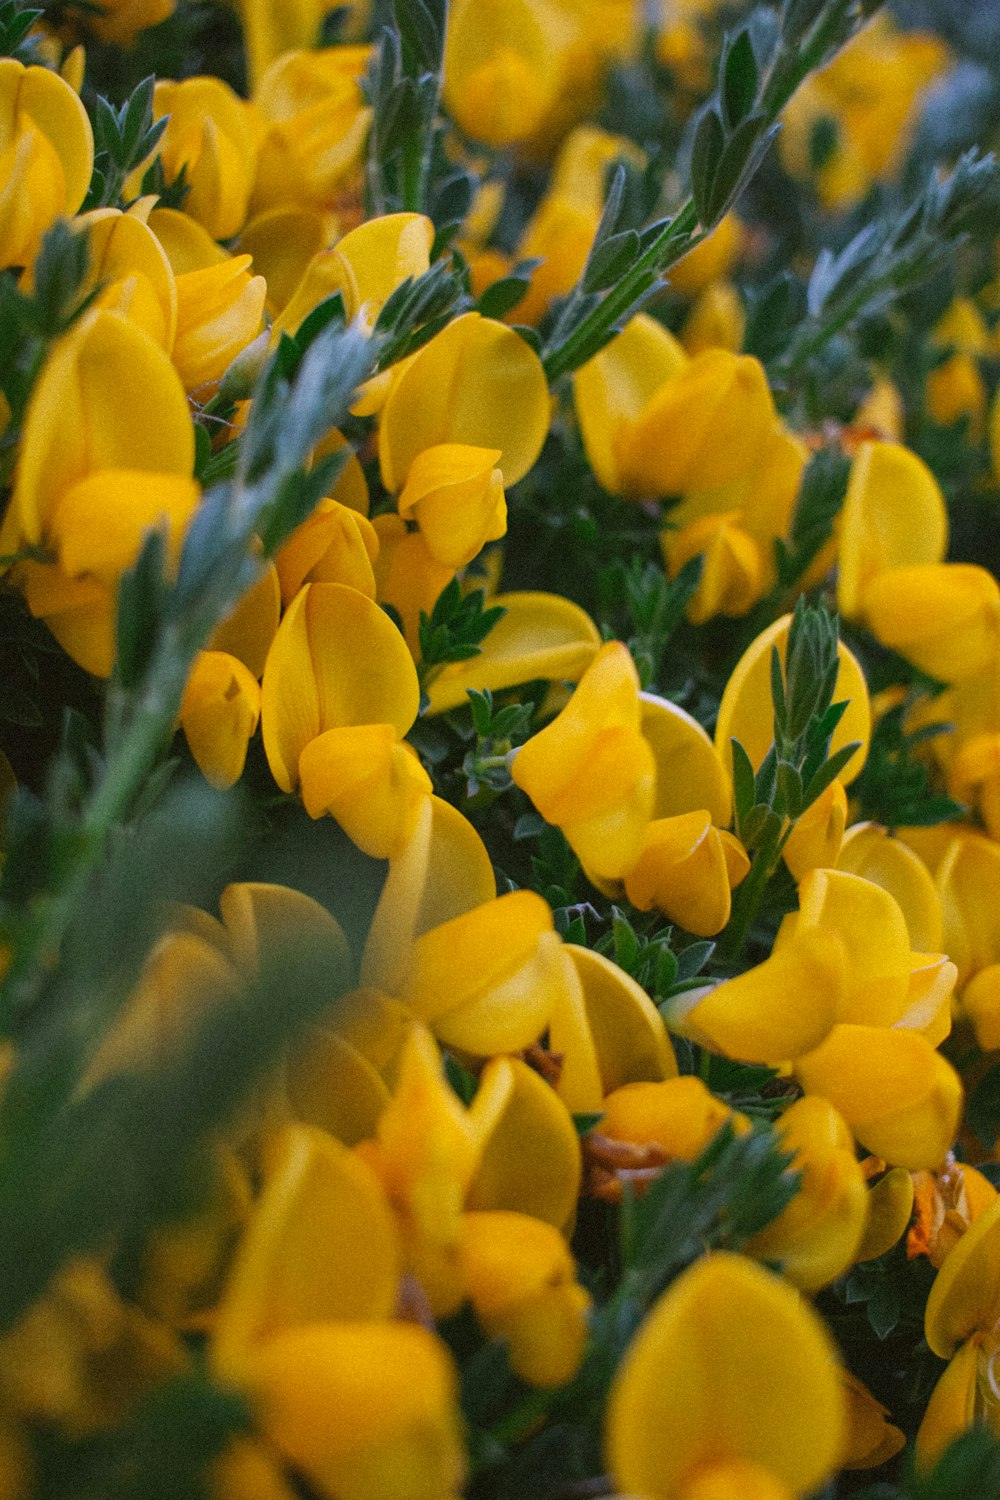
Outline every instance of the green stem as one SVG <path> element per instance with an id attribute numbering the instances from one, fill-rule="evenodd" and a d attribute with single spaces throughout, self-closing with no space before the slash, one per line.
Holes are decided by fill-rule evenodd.
<path id="1" fill-rule="evenodd" d="M 543 355 L 543 366 L 550 384 L 585 363 L 594 338 L 609 333 L 648 287 L 696 243 L 691 238 L 698 225 L 697 211 L 690 197 L 618 285 L 612 289 L 594 310 L 573 332 L 564 344 Z"/>
<path id="2" fill-rule="evenodd" d="M 754 858 L 749 873 L 738 889 L 734 898 L 731 916 L 719 946 L 719 959 L 725 961 L 732 961 L 739 955 L 760 910 L 766 889 L 776 869 L 784 839 L 780 837 L 763 845 Z"/>

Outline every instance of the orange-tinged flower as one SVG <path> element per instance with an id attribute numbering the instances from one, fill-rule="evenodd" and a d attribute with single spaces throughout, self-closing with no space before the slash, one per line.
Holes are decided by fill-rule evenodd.
<path id="1" fill-rule="evenodd" d="M 655 1144 L 661 1148 L 665 1160 L 694 1161 L 726 1122 L 747 1126 L 744 1117 L 736 1115 L 728 1105 L 712 1094 L 700 1078 L 687 1075 L 654 1082 L 630 1082 L 608 1093 L 602 1104 L 603 1117 L 598 1128 L 602 1137 L 637 1145 Z"/>
<path id="2" fill-rule="evenodd" d="M 93 133 L 87 113 L 75 90 L 55 72 L 5 57 L 0 60 L 0 268 L 33 264 L 43 236 L 59 217 L 74 215 L 84 200 L 91 178 L 94 155 Z"/>
<path id="3" fill-rule="evenodd" d="M 603 646 L 581 678 L 567 707 L 516 753 L 511 774 L 516 784 L 524 790 L 547 821 L 561 827 L 585 868 L 599 879 L 619 879 L 631 868 L 640 854 L 645 830 L 652 811 L 655 785 L 655 761 L 640 728 L 639 680 L 628 649 L 618 641 Z"/>
<path id="4" fill-rule="evenodd" d="M 679 1276 L 651 1311 L 619 1367 L 608 1400 L 605 1443 L 612 1476 L 621 1488 L 660 1500 L 681 1500 L 705 1492 L 714 1468 L 732 1473 L 762 1471 L 773 1481 L 770 1494 L 804 1495 L 816 1489 L 835 1469 L 844 1443 L 844 1402 L 834 1346 L 820 1320 L 792 1288 L 742 1257 L 718 1252 L 701 1259 Z M 769 1491 L 757 1480 L 755 1496 Z"/>
<path id="5" fill-rule="evenodd" d="M 863 1384 L 846 1369 L 843 1375 L 847 1422 L 847 1437 L 845 1453 L 841 1460 L 842 1467 L 848 1469 L 866 1469 L 880 1466 L 902 1450 L 906 1441 L 904 1433 L 887 1420 L 890 1414 L 888 1409 L 875 1399 Z"/>

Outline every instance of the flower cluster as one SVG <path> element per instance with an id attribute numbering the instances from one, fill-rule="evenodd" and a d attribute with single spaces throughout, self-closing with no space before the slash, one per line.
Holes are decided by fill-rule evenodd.
<path id="1" fill-rule="evenodd" d="M 1000 583 L 991 518 L 1000 490 L 1000 169 L 982 154 L 962 31 L 903 30 L 875 0 L 791 0 L 738 14 L 709 0 L 396 0 L 392 7 L 244 0 L 229 8 L 148 0 L 30 10 L 0 4 L 0 1241 L 0 1495 L 16 1500 L 173 1494 L 224 1500 L 487 1500 L 632 1495 L 644 1500 L 795 1500 L 852 1493 L 851 1470 L 881 1468 L 885 1500 L 941 1500 L 1000 1480 Z"/>

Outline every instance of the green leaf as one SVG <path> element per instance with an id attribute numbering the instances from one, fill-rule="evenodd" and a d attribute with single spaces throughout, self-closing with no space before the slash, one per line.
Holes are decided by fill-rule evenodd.
<path id="1" fill-rule="evenodd" d="M 1000 1064 L 996 1064 L 982 1075 L 967 1102 L 966 1117 L 971 1128 L 986 1148 L 991 1152 L 1000 1136 Z"/>
<path id="2" fill-rule="evenodd" d="M 752 764 L 746 751 L 740 742 L 734 738 L 730 740 L 732 756 L 733 793 L 737 827 L 741 826 L 743 820 L 754 805 L 756 797 L 755 786 L 755 775 Z"/>
<path id="3" fill-rule="evenodd" d="M 750 113 L 756 98 L 758 85 L 758 69 L 749 31 L 744 27 L 731 42 L 728 37 L 720 64 L 722 79 L 722 101 L 726 126 L 734 130 Z"/>
<path id="4" fill-rule="evenodd" d="M 699 220 L 707 226 L 713 222 L 711 212 L 712 190 L 724 148 L 726 137 L 723 123 L 716 109 L 710 106 L 703 111 L 694 134 L 690 165 L 691 191 Z"/>
<path id="5" fill-rule="evenodd" d="M 640 254 L 640 242 L 638 233 L 631 228 L 608 238 L 594 248 L 589 258 L 583 276 L 582 285 L 584 293 L 592 293 L 604 290 L 615 285 L 631 267 Z"/>

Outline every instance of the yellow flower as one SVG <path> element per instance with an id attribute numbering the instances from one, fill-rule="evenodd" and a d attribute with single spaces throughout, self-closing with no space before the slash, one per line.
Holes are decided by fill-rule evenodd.
<path id="1" fill-rule="evenodd" d="M 106 0 L 98 13 L 88 12 L 78 13 L 74 19 L 84 35 L 93 36 L 99 41 L 125 47 L 131 47 L 141 31 L 159 24 L 173 14 L 176 0 Z"/>
<path id="2" fill-rule="evenodd" d="M 0 59 L 0 268 L 31 265 L 36 257 L 43 236 L 58 217 L 76 214 L 87 192 L 93 168 L 94 146 L 90 120 L 75 90 L 56 73 L 39 66 L 26 67 L 11 57 Z"/>
<path id="3" fill-rule="evenodd" d="M 753 471 L 778 420 L 762 366 L 757 360 L 720 349 L 708 350 L 690 360 L 676 340 L 649 317 L 641 315 L 574 376 L 574 400 L 586 453 L 600 483 L 612 493 L 634 498 L 673 496 L 732 483 Z"/>
<path id="4" fill-rule="evenodd" d="M 292 50 L 276 58 L 260 79 L 252 100 L 265 124 L 259 146 L 256 180 L 251 200 L 252 214 L 279 207 L 330 209 L 341 184 L 359 166 L 372 112 L 364 105 L 360 85 L 371 52 L 367 47 L 342 46 L 311 51 Z"/>
<path id="5" fill-rule="evenodd" d="M 948 545 L 948 521 L 945 501 L 933 474 L 918 456 L 898 443 L 871 441 L 862 443 L 852 462 L 847 491 L 840 520 L 837 600 L 840 611 L 849 619 L 864 617 L 867 587 L 882 573 L 895 568 L 942 562 Z"/>
<path id="6" fill-rule="evenodd" d="M 399 995 L 446 1045 L 480 1056 L 517 1051 L 534 1043 L 544 1030 L 566 980 L 561 945 L 547 902 L 530 890 L 508 893 L 429 929 L 414 942 L 410 964 Z"/>
<path id="7" fill-rule="evenodd" d="M 448 442 L 425 449 L 413 459 L 397 503 L 400 517 L 416 522 L 433 559 L 443 567 L 455 571 L 473 560 L 487 542 L 502 537 L 506 531 L 507 511 L 501 471 L 496 466 L 501 451 Z"/>
<path id="8" fill-rule="evenodd" d="M 454 443 L 501 451 L 497 464 L 508 489 L 527 473 L 540 453 L 549 425 L 549 391 L 540 360 L 519 335 L 502 324 L 468 312 L 452 321 L 401 368 L 381 415 L 379 450 L 383 482 L 392 493 L 402 489 L 416 455 L 436 445 Z"/>
<path id="9" fill-rule="evenodd" d="M 583 675 L 567 707 L 551 723 L 519 749 L 510 772 L 516 784 L 524 790 L 547 821 L 561 827 L 585 868 L 601 879 L 619 879 L 636 863 L 653 806 L 656 762 L 642 733 L 638 678 L 628 649 L 617 641 L 603 646 Z"/>
<path id="10" fill-rule="evenodd" d="M 785 111 L 781 150 L 785 168 L 802 179 L 813 175 L 823 206 L 833 209 L 845 208 L 861 199 L 873 182 L 892 178 L 903 160 L 916 122 L 918 102 L 930 81 L 948 65 L 946 45 L 930 34 L 918 31 L 898 32 L 887 15 L 880 15 L 846 45 L 831 63 L 800 86 Z M 834 126 L 830 152 L 814 173 L 811 169 L 814 131 L 826 120 Z"/>
<path id="11" fill-rule="evenodd" d="M 255 678 L 237 658 L 219 651 L 203 651 L 197 656 L 189 674 L 180 708 L 180 722 L 193 757 L 210 784 L 219 788 L 231 787 L 242 774 L 249 742 L 256 730 L 260 714 L 260 688 Z"/>
<path id="12" fill-rule="evenodd" d="M 674 578 L 691 558 L 702 557 L 702 569 L 700 579 L 687 607 L 687 617 L 695 625 L 702 624 L 716 615 L 739 616 L 746 614 L 765 592 L 766 584 L 764 560 L 756 543 L 742 528 L 740 512 L 733 511 L 702 516 L 679 529 L 662 532 L 663 549 L 669 577 Z"/>
<path id="13" fill-rule="evenodd" d="M 568 48 L 574 40 L 574 27 L 559 5 L 549 0 L 528 4 L 523 0 L 459 0 L 451 9 L 446 40 L 443 102 L 466 134 L 495 148 L 525 141 L 538 130 L 564 84 Z"/>
<path id="14" fill-rule="evenodd" d="M 988 570 L 972 564 L 942 563 L 893 568 L 870 581 L 865 596 L 865 608 L 868 626 L 879 641 L 895 650 L 928 675 L 945 682 L 959 681 L 990 668 L 1000 652 L 1000 587 Z"/>
<path id="15" fill-rule="evenodd" d="M 933 1352 L 950 1362 L 932 1393 L 917 1440 L 917 1457 L 920 1467 L 929 1467 L 954 1438 L 978 1420 L 987 1423 L 995 1433 L 1000 1427 L 1000 1402 L 996 1399 L 998 1350 L 996 1331 L 1000 1312 L 1000 1197 L 967 1229 L 945 1259 L 932 1286 L 925 1312 L 925 1337 Z"/>
<path id="16" fill-rule="evenodd" d="M 783 1274 L 802 1291 L 813 1292 L 837 1279 L 853 1264 L 859 1252 L 868 1216 L 868 1189 L 855 1153 L 853 1136 L 835 1109 L 825 1100 L 807 1096 L 794 1102 L 777 1121 L 776 1130 L 781 1149 L 793 1155 L 792 1169 L 802 1174 L 796 1195 L 775 1220 L 748 1242 L 744 1252 L 764 1260 L 780 1263 Z"/>
<path id="17" fill-rule="evenodd" d="M 420 805 L 432 787 L 418 759 L 401 740 L 418 714 L 419 689 L 414 665 L 401 635 L 385 613 L 359 591 L 336 582 L 305 585 L 284 617 L 269 652 L 262 685 L 263 744 L 275 779 L 284 792 L 299 788 L 307 811 L 315 818 L 329 811 L 366 853 L 383 858 L 396 851 L 412 831 Z"/>
<path id="18" fill-rule="evenodd" d="M 624 876 L 625 890 L 631 903 L 644 912 L 656 907 L 670 920 L 697 936 L 710 937 L 722 930 L 729 918 L 731 907 L 730 892 L 749 872 L 750 862 L 738 840 L 731 834 L 713 826 L 709 811 L 697 811 L 670 818 L 656 819 L 647 824 L 640 855 Z"/>
<path id="19" fill-rule="evenodd" d="M 21 563 L 13 575 L 34 614 L 46 619 L 60 643 L 85 669 L 104 677 L 110 673 L 114 653 L 113 620 L 118 577 L 134 562 L 148 528 L 166 525 L 169 559 L 176 560 L 184 531 L 201 494 L 193 478 L 194 434 L 185 394 L 165 352 L 141 329 L 114 312 L 100 309 L 89 312 L 55 345 L 33 391 L 26 416 L 15 493 L 2 530 L 2 551 L 16 551 L 23 543 L 51 548 L 54 561 Z M 122 391 L 129 391 L 129 406 L 122 404 Z"/>
<path id="20" fill-rule="evenodd" d="M 266 289 L 263 277 L 249 275 L 250 256 L 235 256 L 206 267 L 176 275 L 177 329 L 171 357 L 187 391 L 198 393 L 203 399 L 236 357 L 257 335 L 261 327 Z"/>
<path id="21" fill-rule="evenodd" d="M 793 1289 L 742 1257 L 720 1252 L 701 1259 L 678 1277 L 651 1311 L 617 1371 L 608 1402 L 605 1443 L 610 1471 L 620 1488 L 658 1500 L 699 1500 L 716 1495 L 803 1496 L 817 1489 L 836 1468 L 844 1441 L 844 1406 L 837 1355 L 823 1324 Z"/>
<path id="22" fill-rule="evenodd" d="M 135 213 L 104 208 L 77 217 L 73 227 L 87 232 L 90 257 L 85 287 L 98 292 L 96 304 L 119 312 L 144 330 L 169 354 L 173 347 L 177 317 L 177 296 L 173 272 L 163 248 L 146 223 Z"/>
<path id="23" fill-rule="evenodd" d="M 189 77 L 180 82 L 161 80 L 155 85 L 154 117 L 168 117 L 168 124 L 157 150 L 168 182 L 184 172 L 189 191 L 184 200 L 184 211 L 205 227 L 214 240 L 227 240 L 239 232 L 245 221 L 256 168 L 257 124 L 249 106 L 217 77 Z"/>
<path id="24" fill-rule="evenodd" d="M 584 1351 L 590 1297 L 577 1282 L 575 1263 L 566 1242 L 555 1228 L 527 1215 L 496 1211 L 467 1213 L 463 1219 L 460 1252 L 466 1290 L 480 1324 L 489 1336 L 506 1340 L 512 1368 L 525 1381 L 541 1388 L 565 1384 L 576 1372 Z"/>
<path id="25" fill-rule="evenodd" d="M 574 972 L 558 997 L 549 1022 L 548 1043 L 551 1053 L 562 1059 L 556 1089 L 569 1108 L 578 1113 L 601 1112 L 609 1096 L 626 1085 L 656 1083 L 675 1076 L 677 1069 L 670 1041 L 658 1011 L 641 986 L 614 963 L 590 949 L 568 944 L 563 950 Z"/>
<path id="26" fill-rule="evenodd" d="M 940 1167 L 955 1139 L 962 1111 L 963 1091 L 957 1073 L 928 1040 L 916 1031 L 860 1024 L 838 1024 L 815 1050 L 795 1061 L 796 1076 L 807 1093 L 820 1094 L 838 1110 L 862 1146 L 885 1161 L 912 1169 Z"/>
<path id="27" fill-rule="evenodd" d="M 269 66 L 278 58 L 291 50 L 312 48 L 317 45 L 325 13 L 325 0 L 236 0 L 241 19 L 251 87 L 256 89 Z M 370 0 L 351 0 L 345 8 L 352 12 L 350 35 L 354 36 L 365 23 L 370 7 Z"/>
<path id="28" fill-rule="evenodd" d="M 214 1372 L 249 1395 L 264 1434 L 327 1500 L 431 1500 L 461 1484 L 463 1469 L 454 1372 L 444 1346 L 424 1328 L 387 1321 L 396 1302 L 400 1270 L 399 1241 L 394 1218 L 375 1174 L 359 1157 L 320 1132 L 298 1125 L 283 1132 L 270 1149 L 263 1194 L 238 1248 L 216 1320 L 211 1355 Z"/>

